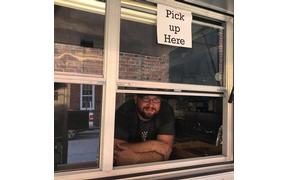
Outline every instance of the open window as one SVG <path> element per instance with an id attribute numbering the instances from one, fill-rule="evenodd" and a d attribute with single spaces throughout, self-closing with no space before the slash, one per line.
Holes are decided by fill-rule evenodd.
<path id="1" fill-rule="evenodd" d="M 175 95 L 166 95 L 170 93 L 159 95 L 155 92 L 151 95 L 156 95 L 161 99 L 161 103 L 168 103 L 173 110 L 174 114 L 174 125 L 175 131 L 173 149 L 171 154 L 168 160 L 173 160 L 189 158 L 195 158 L 219 155 L 222 155 L 222 131 L 223 121 L 222 123 L 223 115 L 223 98 L 220 96 L 211 96 L 213 97 L 206 96 L 184 95 L 179 94 Z M 135 93 L 117 93 L 116 100 L 116 107 L 117 109 L 126 102 L 133 101 L 134 96 L 141 92 Z M 127 123 L 131 131 L 140 131 L 140 127 L 136 125 Z M 153 133 L 156 133 L 160 128 L 160 124 Z"/>
<path id="2" fill-rule="evenodd" d="M 123 178 L 136 176 L 148 178 L 148 173 L 157 175 L 173 173 L 206 173 L 233 169 L 233 103 L 228 102 L 233 86 L 233 17 L 191 5 L 175 1 L 114 1 L 96 1 L 56 0 L 54 16 L 55 20 L 54 61 L 55 82 L 54 93 L 55 115 L 54 119 L 55 125 L 54 131 L 55 143 L 55 178 L 85 178 L 89 179 L 107 177 Z M 172 152 L 168 160 L 121 166 L 114 166 L 113 161 L 114 136 L 116 112 L 120 106 L 138 94 L 154 95 L 159 97 L 172 108 L 175 122 L 175 130 L 173 148 Z M 157 3 L 192 12 L 192 48 L 183 48 L 157 44 L 156 27 Z M 69 160 L 69 150 L 75 150 L 79 147 L 68 146 L 76 140 L 90 141 L 85 145 L 81 145 L 87 152 L 73 162 Z M 77 135 L 71 138 L 71 130 L 78 130 Z M 92 158 L 84 159 L 90 154 Z"/>
<path id="3" fill-rule="evenodd" d="M 192 29 L 192 48 L 184 48 L 157 44 L 156 21 L 156 12 L 150 9 L 156 9 L 155 4 L 146 4 L 149 8 L 140 12 L 136 9 L 138 4 L 134 6 L 123 3 L 122 8 L 120 35 L 120 49 L 118 70 L 119 74 L 117 83 L 118 85 L 116 100 L 116 110 L 126 101 L 132 98 L 133 94 L 154 94 L 159 96 L 171 106 L 174 112 L 175 118 L 175 132 L 173 150 L 169 160 L 174 160 L 214 156 L 223 156 L 226 148 L 227 147 L 223 147 L 223 133 L 222 129 L 226 119 L 226 112 L 225 83 L 225 56 L 224 52 L 225 44 L 224 38 L 225 34 L 225 22 L 193 14 Z M 124 15 L 127 9 L 133 12 L 137 18 Z"/>

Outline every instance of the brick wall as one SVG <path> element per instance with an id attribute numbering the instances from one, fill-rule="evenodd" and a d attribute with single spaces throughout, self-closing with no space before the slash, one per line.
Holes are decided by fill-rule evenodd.
<path id="1" fill-rule="evenodd" d="M 69 108 L 70 110 L 74 110 L 79 111 L 80 109 L 80 85 L 78 84 L 71 84 L 70 89 L 70 101 Z"/>
<path id="2" fill-rule="evenodd" d="M 223 71 L 224 63 L 224 59 L 223 55 L 224 49 L 223 45 L 226 44 L 222 41 L 224 41 L 224 30 L 219 30 L 218 37 L 219 43 L 218 50 L 219 68 L 219 72 L 222 76 L 222 80 L 220 81 L 220 85 L 223 86 L 223 78 L 224 76 Z"/>
<path id="3" fill-rule="evenodd" d="M 100 127 L 101 120 L 101 116 L 102 102 L 101 104 L 102 100 L 102 86 L 100 85 L 95 85 L 95 109 L 94 113 L 95 112 L 94 116 L 96 124 L 96 126 Z"/>
<path id="4" fill-rule="evenodd" d="M 162 82 L 168 82 L 169 74 L 169 58 L 167 55 L 159 57 L 155 56 L 148 56 L 137 54 L 128 53 L 120 52 L 120 59 L 119 78 L 122 79 L 143 80 L 155 81 Z"/>
<path id="5" fill-rule="evenodd" d="M 92 74 L 103 75 L 103 50 L 101 49 L 90 48 L 64 44 L 54 43 L 54 71 L 63 72 L 83 73 L 88 74 Z"/>
<path id="6" fill-rule="evenodd" d="M 71 45 L 55 43 L 54 46 L 54 52 L 55 56 L 54 63 L 54 70 L 60 72 L 69 72 L 91 74 L 103 75 L 103 50 L 101 49 L 82 47 L 74 45 Z M 140 80 L 146 80 L 162 82 L 167 82 L 169 77 L 169 59 L 168 54 L 160 57 L 154 56 L 148 56 L 137 54 L 127 53 L 121 52 L 120 55 L 119 76 L 121 79 Z"/>

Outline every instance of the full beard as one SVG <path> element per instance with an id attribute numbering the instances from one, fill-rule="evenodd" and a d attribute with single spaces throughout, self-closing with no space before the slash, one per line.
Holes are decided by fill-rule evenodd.
<path id="1" fill-rule="evenodd" d="M 154 108 L 143 108 L 143 109 L 138 111 L 138 112 L 144 119 L 149 120 L 150 119 L 157 114 L 156 109 Z"/>

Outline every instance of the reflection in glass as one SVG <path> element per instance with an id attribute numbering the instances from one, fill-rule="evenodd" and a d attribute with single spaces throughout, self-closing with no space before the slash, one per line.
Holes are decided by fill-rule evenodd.
<path id="1" fill-rule="evenodd" d="M 85 95 L 91 95 L 92 93 L 92 86 L 90 85 L 82 85 L 82 94 Z"/>
<path id="2" fill-rule="evenodd" d="M 223 84 L 222 78 L 223 72 L 223 30 L 196 24 L 193 24 L 192 29 L 192 33 L 193 41 L 192 48 L 183 48 L 157 44 L 156 29 L 156 25 L 149 25 L 122 19 L 121 22 L 120 57 L 119 75 L 120 79 L 138 80 L 162 82 L 169 82 L 190 84 L 211 85 L 219 86 Z"/>
<path id="3" fill-rule="evenodd" d="M 55 5 L 54 8 L 54 70 L 58 72 L 64 72 L 82 74 L 90 74 L 103 76 L 103 64 L 104 30 L 104 24 L 105 16 L 103 15 L 91 13 L 69 8 Z"/>
<path id="4" fill-rule="evenodd" d="M 81 106 L 81 110 L 93 110 L 94 108 L 95 102 L 94 104 L 95 91 L 95 87 L 92 85 L 83 85 L 82 83 L 81 88 L 81 103 L 80 101 Z"/>
<path id="5" fill-rule="evenodd" d="M 96 85 L 88 85 L 95 87 L 94 97 L 95 108 L 88 110 L 81 110 L 80 103 L 80 84 L 76 84 L 54 83 L 54 160 L 55 170 L 59 170 L 68 165 L 77 165 L 82 166 L 88 163 L 89 164 L 94 167 L 98 167 L 99 155 L 99 142 L 100 130 L 101 114 L 102 92 L 102 86 Z"/>

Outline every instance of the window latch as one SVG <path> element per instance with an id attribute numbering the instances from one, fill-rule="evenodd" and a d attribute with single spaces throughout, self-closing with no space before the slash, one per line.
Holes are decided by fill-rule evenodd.
<path id="1" fill-rule="evenodd" d="M 232 103 L 234 99 L 234 85 L 233 87 L 230 94 L 229 98 L 228 103 Z"/>

